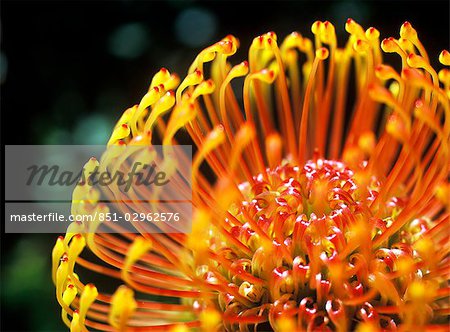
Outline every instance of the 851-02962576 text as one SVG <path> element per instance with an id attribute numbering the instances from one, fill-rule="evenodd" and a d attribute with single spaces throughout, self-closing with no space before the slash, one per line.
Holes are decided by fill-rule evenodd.
<path id="1" fill-rule="evenodd" d="M 109 213 L 100 213 L 98 217 L 100 221 L 110 221 L 114 222 L 127 221 L 140 221 L 157 222 L 161 221 L 162 222 L 172 222 L 170 221 L 178 222 L 180 219 L 180 213 L 166 212 L 159 212 L 137 213 L 139 212 L 125 213 L 123 214 L 115 212 L 111 212 Z"/>
<path id="2" fill-rule="evenodd" d="M 105 221 L 116 222 L 128 222 L 132 221 L 151 222 L 176 222 L 180 221 L 181 217 L 179 212 L 176 213 L 172 212 L 150 212 L 146 213 L 130 212 L 125 213 L 109 212 L 101 213 L 96 211 L 92 214 L 84 214 L 86 215 L 79 214 L 75 215 L 69 214 L 67 217 L 63 214 L 55 212 L 51 212 L 44 214 L 35 213 L 25 214 L 11 214 L 9 218 L 11 222 L 53 222 L 76 221 L 84 222 L 97 220 L 101 222 Z"/>

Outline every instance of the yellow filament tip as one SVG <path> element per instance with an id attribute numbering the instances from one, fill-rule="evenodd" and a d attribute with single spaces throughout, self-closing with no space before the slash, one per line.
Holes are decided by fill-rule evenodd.
<path id="1" fill-rule="evenodd" d="M 137 303 L 134 298 L 134 294 L 133 290 L 122 284 L 116 291 L 113 295 L 111 301 L 111 305 L 109 314 L 108 319 L 110 324 L 117 329 L 121 331 L 125 330 L 128 320 L 133 314 L 137 307 Z"/>
<path id="2" fill-rule="evenodd" d="M 450 66 L 450 52 L 446 50 L 444 50 L 440 53 L 439 58 L 439 60 L 443 65 Z"/>
<path id="3" fill-rule="evenodd" d="M 400 32 L 401 39 L 402 38 L 404 38 L 413 42 L 413 43 L 417 41 L 418 36 L 416 31 L 408 21 L 406 21 L 406 23 L 405 21 L 401 27 Z"/>
<path id="4" fill-rule="evenodd" d="M 315 54 L 318 59 L 323 60 L 327 59 L 329 55 L 329 50 L 323 47 L 318 49 L 317 49 Z"/>

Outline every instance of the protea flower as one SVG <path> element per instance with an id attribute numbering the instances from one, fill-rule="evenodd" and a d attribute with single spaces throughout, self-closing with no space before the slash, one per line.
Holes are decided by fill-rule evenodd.
<path id="1" fill-rule="evenodd" d="M 193 231 L 187 234 L 171 233 L 113 234 L 93 233 L 98 226 L 74 224 L 65 236 L 58 238 L 53 254 L 53 275 L 64 322 L 73 331 L 87 330 L 182 331 L 193 329 L 208 331 L 309 331 L 448 330 L 449 298 L 449 195 L 450 71 L 446 68 L 436 72 L 414 28 L 407 21 L 402 25 L 399 39 L 388 38 L 379 43 L 379 31 L 372 27 L 366 30 L 349 18 L 345 27 L 350 36 L 344 48 L 338 48 L 334 26 L 329 22 L 315 22 L 312 26 L 314 41 L 293 32 L 279 45 L 273 31 L 255 38 L 249 49 L 247 61 L 234 65 L 228 61 L 240 45 L 235 37 L 229 36 L 200 52 L 183 81 L 163 68 L 154 76 L 149 89 L 139 104 L 125 111 L 114 130 L 109 145 L 172 145 L 190 142 L 195 148 L 192 170 Z M 95 286 L 74 274 L 80 266 L 123 283 L 113 294 L 100 293 Z M 80 182 L 73 197 L 85 204 L 73 212 L 90 214 L 108 209 L 97 200 L 100 194 Z M 401 60 L 401 71 L 383 63 L 381 50 L 398 55 Z M 443 65 L 450 66 L 450 53 L 444 50 L 438 58 Z M 115 187 L 114 197 L 120 202 L 129 196 Z M 242 83 L 242 99 L 236 96 L 235 80 Z M 99 163 L 93 159 L 85 166 L 90 169 Z M 90 260 L 79 257 L 83 250 L 89 254 Z M 90 227 L 91 232 L 81 233 L 81 227 Z"/>

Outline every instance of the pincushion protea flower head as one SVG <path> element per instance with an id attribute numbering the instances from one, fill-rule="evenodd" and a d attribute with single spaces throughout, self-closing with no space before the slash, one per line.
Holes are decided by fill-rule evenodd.
<path id="1" fill-rule="evenodd" d="M 310 331 L 447 330 L 449 309 L 449 191 L 450 71 L 442 68 L 438 73 L 431 67 L 428 55 L 410 23 L 402 24 L 399 39 L 389 38 L 380 42 L 378 29 L 365 29 L 349 18 L 345 27 L 350 36 L 344 48 L 338 48 L 334 26 L 329 22 L 316 22 L 311 26 L 315 42 L 294 32 L 279 44 L 273 31 L 255 38 L 249 49 L 247 61 L 234 65 L 228 61 L 240 45 L 235 37 L 229 36 L 200 52 L 183 81 L 163 68 L 154 76 L 149 89 L 139 104 L 125 111 L 112 134 L 109 145 L 177 144 L 186 141 L 187 134 L 196 148 L 193 163 L 192 203 L 194 208 L 192 232 L 187 234 L 77 234 L 77 224 L 57 240 L 53 253 L 53 276 L 64 322 L 72 330 L 186 331 L 193 328 L 206 331 Z M 112 294 L 100 293 L 93 284 L 87 283 L 74 272 L 80 266 L 124 283 Z M 105 209 L 93 192 L 80 182 L 73 196 L 86 203 L 82 214 Z M 402 66 L 399 71 L 383 63 L 381 50 L 399 55 Z M 443 65 L 450 66 L 450 53 L 444 50 L 438 58 Z M 242 103 L 231 82 L 243 81 Z M 98 259 L 79 257 L 83 250 L 92 252 Z M 117 192 L 115 198 L 126 199 L 122 192 Z M 87 169 L 99 162 L 90 160 Z"/>

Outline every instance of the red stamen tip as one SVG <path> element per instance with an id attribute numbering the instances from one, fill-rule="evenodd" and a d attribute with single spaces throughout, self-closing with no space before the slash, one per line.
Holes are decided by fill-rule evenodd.
<path id="1" fill-rule="evenodd" d="M 418 108 L 422 108 L 423 106 L 423 100 L 419 99 L 415 101 L 415 107 Z"/>

